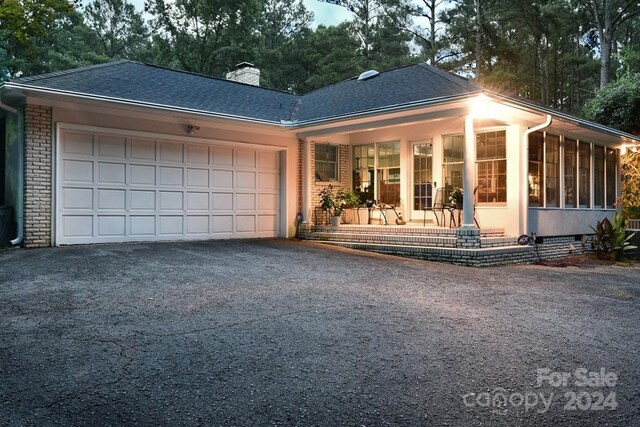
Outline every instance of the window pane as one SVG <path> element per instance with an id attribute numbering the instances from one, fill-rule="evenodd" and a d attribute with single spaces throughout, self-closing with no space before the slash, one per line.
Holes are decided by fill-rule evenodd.
<path id="1" fill-rule="evenodd" d="M 590 152 L 591 147 L 589 143 L 581 142 L 579 144 L 579 202 L 581 208 L 589 208 L 590 206 L 591 177 Z"/>
<path id="2" fill-rule="evenodd" d="M 477 195 L 478 202 L 491 203 L 505 203 L 507 195 L 507 176 L 506 147 L 506 131 L 496 131 L 477 134 L 476 142 L 477 156 L 477 171 L 476 184 L 478 188 Z"/>
<path id="3" fill-rule="evenodd" d="M 576 148 L 577 141 L 566 137 L 564 147 L 564 164 L 565 186 L 565 207 L 576 207 L 577 179 L 576 181 L 577 157 L 577 146 Z"/>
<path id="4" fill-rule="evenodd" d="M 315 158 L 316 180 L 321 181 L 327 181 L 338 180 L 338 147 L 334 145 L 324 144 L 315 144 Z"/>
<path id="5" fill-rule="evenodd" d="M 543 185 L 542 165 L 543 159 L 543 133 L 539 132 L 535 132 L 529 136 L 529 173 L 528 177 L 529 193 L 529 202 L 530 206 L 538 207 L 543 205 L 541 197 Z"/>
<path id="6" fill-rule="evenodd" d="M 413 210 L 421 210 L 423 207 L 432 205 L 432 183 L 432 159 L 433 143 L 414 143 L 413 148 L 414 178 L 413 182 L 414 188 L 413 199 Z"/>
<path id="7" fill-rule="evenodd" d="M 558 207 L 559 205 L 560 182 L 559 178 L 560 172 L 559 137 L 555 135 L 552 135 L 546 134 L 546 183 L 545 188 L 546 202 L 546 206 L 551 207 Z"/>
<path id="8" fill-rule="evenodd" d="M 373 183 L 374 177 L 375 148 L 373 144 L 368 145 L 358 146 L 353 147 L 353 189 L 359 197 L 361 203 L 365 203 L 368 200 L 375 200 Z"/>
<path id="9" fill-rule="evenodd" d="M 605 202 L 604 198 L 604 194 L 605 188 L 604 189 L 605 182 L 604 178 L 605 172 L 605 164 L 604 147 L 594 145 L 593 150 L 594 148 L 594 178 L 594 207 L 603 208 Z"/>
<path id="10" fill-rule="evenodd" d="M 606 149 L 606 202 L 607 208 L 614 209 L 617 195 L 616 189 L 617 187 L 617 159 L 618 155 L 617 150 L 611 149 Z"/>
<path id="11" fill-rule="evenodd" d="M 400 142 L 394 142 L 390 143 L 378 144 L 378 165 L 377 174 L 378 196 L 379 202 L 398 206 L 400 202 Z"/>
<path id="12" fill-rule="evenodd" d="M 446 163 L 463 162 L 463 153 L 464 135 L 443 136 L 444 158 L 443 162 Z"/>

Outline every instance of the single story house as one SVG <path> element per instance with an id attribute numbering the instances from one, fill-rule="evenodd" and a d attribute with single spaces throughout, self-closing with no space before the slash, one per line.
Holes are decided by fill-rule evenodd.
<path id="1" fill-rule="evenodd" d="M 293 237 L 298 225 L 303 236 L 350 246 L 396 253 L 412 253 L 427 259 L 449 259 L 469 264 L 488 264 L 531 259 L 531 247 L 517 247 L 514 239 L 523 234 L 535 234 L 540 244 L 557 239 L 562 249 L 579 247 L 598 219 L 614 214 L 620 191 L 620 150 L 640 142 L 638 137 L 525 101 L 484 90 L 463 77 L 420 63 L 383 72 L 369 71 L 357 77 L 302 95 L 259 87 L 259 70 L 244 62 L 226 80 L 124 60 L 14 80 L 0 87 L 0 204 L 12 209 L 16 226 L 10 240 L 28 247 L 146 241 L 278 237 Z M 320 190 L 330 184 L 336 188 L 353 188 L 360 196 L 397 209 L 407 223 L 403 226 L 383 225 L 394 213 L 381 209 L 357 210 L 356 224 L 334 227 L 323 224 L 317 212 Z M 443 218 L 438 209 L 455 186 L 463 189 L 463 209 Z"/>

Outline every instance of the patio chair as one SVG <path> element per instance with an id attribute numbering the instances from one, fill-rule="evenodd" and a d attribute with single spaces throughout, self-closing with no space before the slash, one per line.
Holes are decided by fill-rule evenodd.
<path id="1" fill-rule="evenodd" d="M 440 226 L 440 221 L 438 217 L 438 212 L 442 213 L 442 219 L 444 223 L 444 204 L 443 199 L 444 195 L 443 192 L 443 188 L 438 188 L 436 191 L 435 196 L 433 200 L 433 205 L 429 206 L 428 202 L 422 209 L 424 213 L 423 220 L 423 226 L 426 226 L 426 219 L 427 211 L 433 212 L 438 226 Z M 430 183 L 426 185 L 431 185 Z M 433 185 L 435 186 L 435 182 Z"/>

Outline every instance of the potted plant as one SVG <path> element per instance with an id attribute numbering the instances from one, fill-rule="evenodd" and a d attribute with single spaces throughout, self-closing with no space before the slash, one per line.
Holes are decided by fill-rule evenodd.
<path id="1" fill-rule="evenodd" d="M 360 202 L 359 196 L 351 189 L 342 189 L 338 191 L 336 198 L 336 206 L 334 210 L 338 209 L 340 214 L 336 213 L 337 216 L 343 215 L 342 214 L 345 209 L 350 209 L 354 208 L 358 206 Z"/>
<path id="2" fill-rule="evenodd" d="M 325 187 L 318 193 L 320 197 L 320 208 L 329 215 L 329 214 L 333 214 L 331 221 L 331 225 L 337 225 L 339 222 L 339 214 L 338 216 L 338 220 L 335 219 L 336 201 L 336 197 L 333 190 L 333 186 L 331 184 Z M 341 208 L 340 211 L 341 214 Z"/>
<path id="3" fill-rule="evenodd" d="M 455 204 L 457 209 L 462 209 L 463 205 L 463 189 L 460 187 L 454 187 L 451 191 L 450 195 L 449 196 L 449 201 L 453 204 Z"/>

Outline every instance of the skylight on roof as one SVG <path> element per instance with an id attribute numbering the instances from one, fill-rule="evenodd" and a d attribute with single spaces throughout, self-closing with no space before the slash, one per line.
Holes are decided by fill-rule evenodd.
<path id="1" fill-rule="evenodd" d="M 374 77 L 380 74 L 378 71 L 374 70 L 369 70 L 360 74 L 358 78 L 358 81 L 363 81 Z"/>

